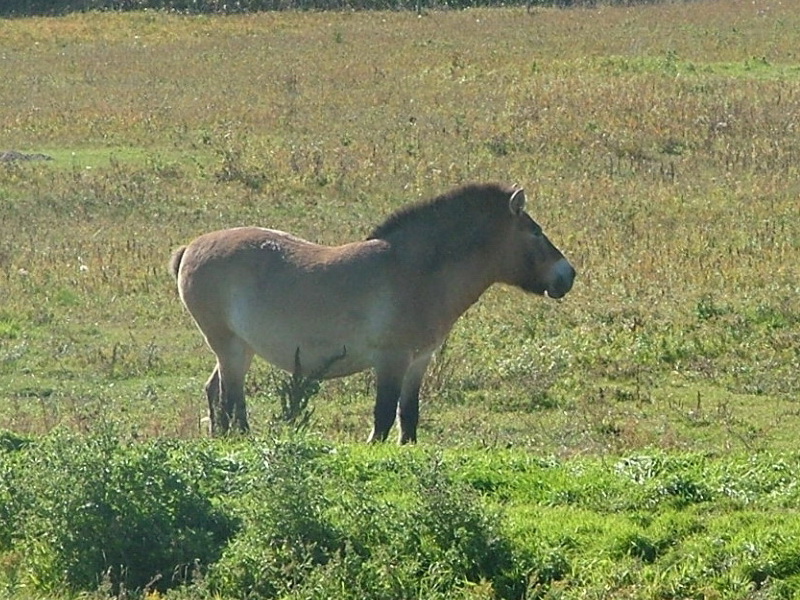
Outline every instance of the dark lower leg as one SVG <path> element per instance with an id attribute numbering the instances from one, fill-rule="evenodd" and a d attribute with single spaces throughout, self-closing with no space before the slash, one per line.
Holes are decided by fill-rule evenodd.
<path id="1" fill-rule="evenodd" d="M 221 391 L 222 401 L 219 403 L 221 416 L 226 425 L 224 433 L 228 433 L 231 429 L 240 433 L 246 433 L 249 429 L 247 421 L 243 385 L 230 384 L 222 380 L 221 387 Z"/>
<path id="2" fill-rule="evenodd" d="M 205 386 L 209 409 L 210 431 L 212 436 L 224 435 L 229 430 L 229 419 L 220 402 L 220 398 L 221 390 L 220 385 L 219 370 L 216 366 Z"/>
<path id="3" fill-rule="evenodd" d="M 246 404 L 245 405 L 244 395 L 242 394 L 240 399 L 234 405 L 230 413 L 231 419 L 231 424 L 232 428 L 241 433 L 249 433 L 249 425 L 247 417 Z"/>
<path id="4" fill-rule="evenodd" d="M 417 387 L 409 397 L 401 399 L 399 408 L 400 424 L 400 440 L 400 444 L 413 443 L 417 442 L 417 428 L 419 417 L 419 388 Z"/>
<path id="5" fill-rule="evenodd" d="M 399 405 L 400 427 L 400 435 L 399 440 L 400 444 L 413 443 L 417 442 L 417 429 L 419 418 L 419 397 L 422 380 L 432 355 L 423 355 L 411 365 L 404 378 Z"/>
<path id="6" fill-rule="evenodd" d="M 220 427 L 220 433 L 225 434 L 232 430 L 239 433 L 247 433 L 249 429 L 246 410 L 244 386 L 246 375 L 253 357 L 253 352 L 242 341 L 232 340 L 227 343 L 224 354 L 218 353 L 218 363 L 220 398 L 217 404 L 218 408 L 217 415 L 219 421 L 225 423 L 225 428 Z"/>
<path id="7" fill-rule="evenodd" d="M 385 441 L 391 428 L 395 421 L 400 390 L 400 384 L 394 381 L 382 382 L 379 379 L 377 397 L 374 412 L 374 424 L 373 429 L 368 439 L 368 442 Z"/>

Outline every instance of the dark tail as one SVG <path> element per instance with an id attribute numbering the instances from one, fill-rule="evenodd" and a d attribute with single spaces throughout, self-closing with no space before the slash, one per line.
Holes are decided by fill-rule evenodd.
<path id="1" fill-rule="evenodd" d="M 170 271 L 173 275 L 177 282 L 177 280 L 182 259 L 186 250 L 186 246 L 182 246 L 173 252 L 170 259 L 169 265 Z"/>

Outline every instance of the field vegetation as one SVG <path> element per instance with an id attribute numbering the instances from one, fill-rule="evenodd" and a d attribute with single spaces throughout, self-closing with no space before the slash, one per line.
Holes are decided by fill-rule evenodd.
<path id="1" fill-rule="evenodd" d="M 792 598 L 800 596 L 800 518 L 796 512 L 800 415 L 800 15 L 788 2 L 706 2 L 587 9 L 507 8 L 426 12 L 265 13 L 222 16 L 183 16 L 159 12 L 93 13 L 0 21 L 0 149 L 49 155 L 54 160 L 0 162 L 0 401 L 0 598 L 80 597 L 267 598 Z M 498 286 L 463 317 L 433 365 L 424 389 L 419 448 L 363 447 L 370 423 L 375 381 L 367 374 L 323 384 L 296 426 L 285 424 L 287 379 L 259 361 L 248 379 L 251 439 L 208 440 L 202 387 L 214 362 L 180 304 L 166 266 L 171 249 L 210 229 L 249 224 L 279 228 L 325 244 L 359 239 L 395 208 L 469 181 L 515 181 L 525 187 L 533 215 L 579 270 L 575 289 L 558 303 Z"/>

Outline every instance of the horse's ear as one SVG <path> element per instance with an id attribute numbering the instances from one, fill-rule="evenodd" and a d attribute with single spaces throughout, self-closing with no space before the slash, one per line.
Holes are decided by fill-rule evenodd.
<path id="1" fill-rule="evenodd" d="M 524 190 L 521 188 L 514 191 L 511 196 L 509 202 L 509 207 L 512 213 L 516 215 L 521 215 L 525 209 L 525 205 L 526 201 Z"/>

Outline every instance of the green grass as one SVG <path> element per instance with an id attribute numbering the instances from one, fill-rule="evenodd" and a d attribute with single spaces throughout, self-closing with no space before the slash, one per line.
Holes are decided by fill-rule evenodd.
<path id="1" fill-rule="evenodd" d="M 464 572 L 455 568 L 468 554 L 440 557 L 420 519 L 444 510 L 442 504 L 411 510 L 425 488 L 463 508 L 472 521 L 449 520 L 447 527 L 505 540 L 524 571 L 528 598 L 792 598 L 798 589 L 796 500 L 783 470 L 795 476 L 800 382 L 800 248 L 798 140 L 800 16 L 790 6 L 709 2 L 585 10 L 509 9 L 404 13 L 300 13 L 188 17 L 155 12 L 3 20 L 0 50 L 0 148 L 51 154 L 55 161 L 0 166 L 0 429 L 36 442 L 24 459 L 40 465 L 42 481 L 59 471 L 55 458 L 75 443 L 75 462 L 98 429 L 107 428 L 143 455 L 174 442 L 191 465 L 236 463 L 261 474 L 259 444 L 279 428 L 276 372 L 257 361 L 246 386 L 256 442 L 206 442 L 204 383 L 214 361 L 178 300 L 166 263 L 173 248 L 210 229 L 249 224 L 280 228 L 326 244 L 359 239 L 396 207 L 472 180 L 508 180 L 525 186 L 533 215 L 579 269 L 575 289 L 558 303 L 495 287 L 458 322 L 424 384 L 419 449 L 361 447 L 371 420 L 374 382 L 370 373 L 324 384 L 316 398 L 310 430 L 329 451 L 311 454 L 308 473 L 331 468 L 318 497 L 286 471 L 286 488 L 319 500 L 319 513 L 292 516 L 319 520 L 327 566 L 294 545 L 293 555 L 262 555 L 275 533 L 258 528 L 258 519 L 290 510 L 266 489 L 233 473 L 219 489 L 197 493 L 247 523 L 236 542 L 219 542 L 221 566 L 202 593 L 236 596 L 257 567 L 238 562 L 253 554 L 273 565 L 312 560 L 300 588 L 276 595 L 305 598 L 366 573 L 362 589 L 392 597 L 379 567 L 419 555 L 398 578 L 425 597 L 491 597 L 520 571 Z M 44 587 L 10 584 L 29 548 L 0 532 L 0 597 L 39 597 Z M 59 558 L 40 548 L 42 564 L 66 597 L 80 591 L 59 587 Z M 124 448 L 111 482 L 124 488 L 125 461 L 148 464 Z M 375 538 L 363 539 L 350 515 L 361 514 L 375 529 Z M 77 475 L 52 489 L 77 493 L 86 482 Z M 95 581 L 80 590 L 103 597 L 114 591 Z M 429 482 L 440 457 L 445 483 L 440 489 Z M 338 556 L 339 543 L 360 544 L 361 553 Z M 256 495 L 237 507 L 237 485 Z M 369 507 L 381 507 L 398 521 L 380 519 Z M 351 493 L 347 504 L 330 490 Z"/>
<path id="2" fill-rule="evenodd" d="M 100 426 L 89 435 L 76 436 L 60 431 L 34 441 L 5 436 L 0 467 L 0 511 L 0 594 L 23 599 L 32 589 L 61 597 L 66 590 L 84 590 L 84 597 L 119 597 L 126 588 L 148 598 L 272 598 L 608 598 L 615 599 L 690 598 L 795 598 L 800 577 L 800 524 L 796 518 L 798 453 L 728 456 L 693 453 L 635 453 L 623 458 L 548 459 L 523 451 L 379 447 L 350 444 L 331 445 L 308 437 L 175 442 L 164 439 L 134 443 L 124 432 Z"/>

